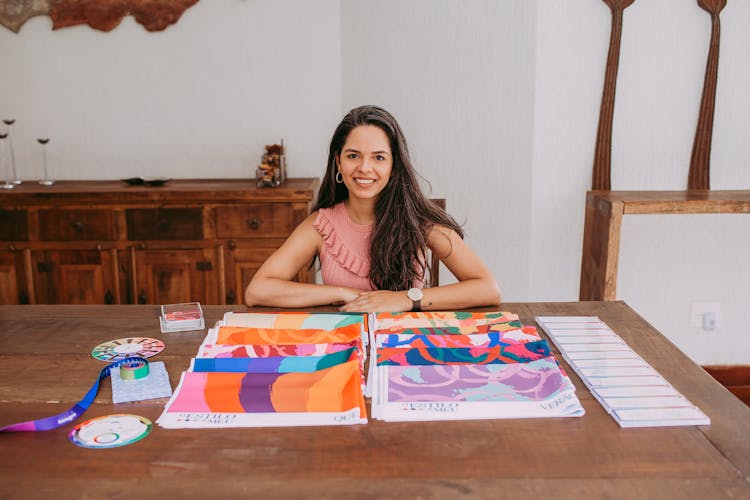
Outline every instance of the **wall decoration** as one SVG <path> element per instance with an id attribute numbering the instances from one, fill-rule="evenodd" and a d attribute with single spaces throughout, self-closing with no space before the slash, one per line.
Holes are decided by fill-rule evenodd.
<path id="1" fill-rule="evenodd" d="M 697 4 L 711 15 L 711 34 L 699 114 L 691 157 L 688 179 L 688 190 L 710 190 L 710 159 L 715 100 L 717 84 L 720 37 L 720 12 L 726 5 L 726 0 L 698 0 Z"/>
<path id="2" fill-rule="evenodd" d="M 610 174 L 611 170 L 611 149 L 613 118 L 616 84 L 619 61 L 620 44 L 624 9 L 631 5 L 636 0 L 603 0 L 609 7 L 611 11 L 611 31 L 609 49 L 605 71 L 605 75 L 595 149 L 592 179 L 592 190 L 611 190 Z"/>
<path id="3" fill-rule="evenodd" d="M 18 33 L 22 25 L 30 18 L 39 15 L 45 15 L 49 13 L 52 4 L 55 0 L 0 0 L 0 24 L 14 32 Z"/>
<path id="4" fill-rule="evenodd" d="M 86 24 L 95 29 L 102 31 L 110 31 L 119 25 L 125 15 L 131 15 L 149 31 L 160 31 L 177 22 L 185 10 L 195 4 L 199 0 L 0 0 L 0 24 L 17 33 L 25 22 L 30 18 L 37 15 L 49 15 L 53 23 L 53 30 L 81 24 Z"/>

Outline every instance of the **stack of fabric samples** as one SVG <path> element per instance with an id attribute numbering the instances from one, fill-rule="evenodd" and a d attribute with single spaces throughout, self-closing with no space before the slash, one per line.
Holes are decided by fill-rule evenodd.
<path id="1" fill-rule="evenodd" d="M 210 329 L 188 371 L 183 372 L 179 385 L 157 422 L 164 428 L 207 428 L 359 424 L 368 422 L 363 392 L 365 351 L 362 344 L 368 333 L 368 317 L 362 314 L 289 312 L 276 313 L 227 313 L 217 326 Z"/>
<path id="2" fill-rule="evenodd" d="M 515 314 L 504 312 L 477 313 L 473 312 L 410 312 L 397 314 L 379 313 L 374 317 L 370 342 L 370 361 L 367 391 L 372 397 L 372 417 L 388 421 L 410 421 L 555 417 L 571 417 L 584 415 L 584 410 L 575 393 L 574 385 L 558 364 L 546 341 L 541 338 L 534 327 L 523 325 Z"/>

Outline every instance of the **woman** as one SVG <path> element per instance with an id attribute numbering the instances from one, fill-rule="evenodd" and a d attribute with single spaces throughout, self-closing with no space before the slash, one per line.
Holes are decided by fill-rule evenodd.
<path id="1" fill-rule="evenodd" d="M 449 215 L 429 201 L 420 190 L 416 173 L 411 163 L 405 138 L 396 120 L 385 110 L 371 105 L 350 110 L 335 131 L 329 149 L 328 165 L 313 212 L 293 232 L 286 241 L 258 270 L 245 292 L 245 304 L 292 308 L 339 304 L 342 311 L 387 312 L 418 310 L 449 310 L 499 305 L 501 299 L 498 285 L 480 258 L 463 242 L 463 230 Z M 428 249 L 435 254 L 456 277 L 459 283 L 425 289 Z M 323 284 L 298 283 L 292 280 L 303 267 L 311 265 L 316 257 L 320 259 Z"/>

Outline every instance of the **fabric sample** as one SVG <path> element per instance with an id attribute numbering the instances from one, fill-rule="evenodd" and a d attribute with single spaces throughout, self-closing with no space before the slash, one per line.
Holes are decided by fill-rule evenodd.
<path id="1" fill-rule="evenodd" d="M 230 345 L 246 344 L 267 345 L 290 345 L 324 343 L 343 343 L 361 340 L 361 324 L 352 324 L 331 330 L 309 329 L 281 329 L 234 327 L 223 326 L 219 327 L 215 343 Z"/>
<path id="2" fill-rule="evenodd" d="M 235 345 L 209 344 L 201 346 L 197 357 L 204 358 L 247 358 L 281 356 L 318 356 L 343 351 L 354 347 L 358 347 L 358 342 L 342 343 L 303 344 L 291 345 L 259 345 L 245 344 Z"/>
<path id="3" fill-rule="evenodd" d="M 485 334 L 448 335 L 434 334 L 385 334 L 376 336 L 376 347 L 431 347 L 435 348 L 444 347 L 491 347 L 526 343 L 542 340 L 535 330 L 521 330 L 517 329 L 504 332 L 493 332 Z"/>
<path id="4" fill-rule="evenodd" d="M 487 333 L 491 331 L 503 331 L 523 328 L 523 324 L 519 320 L 517 315 L 506 312 L 490 312 L 486 313 L 468 312 L 445 311 L 441 312 L 415 312 L 393 313 L 377 313 L 375 321 L 375 334 L 381 334 L 386 333 L 463 334 Z"/>
<path id="5" fill-rule="evenodd" d="M 366 325 L 367 315 L 359 313 L 317 313 L 297 311 L 270 313 L 242 313 L 230 312 L 225 315 L 223 323 L 226 326 L 240 326 L 256 328 L 331 330 L 353 324 Z"/>
<path id="6" fill-rule="evenodd" d="M 235 372 L 258 373 L 271 373 L 312 372 L 331 367 L 353 359 L 357 359 L 357 351 L 353 347 L 347 350 L 320 356 L 297 356 L 242 358 L 194 358 L 191 371 L 198 372 Z"/>
<path id="7" fill-rule="evenodd" d="M 258 374 L 248 373 L 184 372 L 179 390 L 173 398 L 166 411 L 170 413 L 179 412 L 259 413 L 276 412 L 341 412 L 362 406 L 364 401 L 362 397 L 358 361 L 351 361 L 312 373 L 264 373 Z"/>
<path id="8" fill-rule="evenodd" d="M 526 363 L 550 356 L 551 352 L 549 346 L 545 340 L 507 346 L 483 347 L 475 347 L 465 348 L 461 347 L 441 348 L 418 347 L 412 348 L 377 348 L 377 365 L 393 365 L 408 366 L 438 364 L 442 365 L 465 364 L 481 365 L 490 364 Z"/>
<path id="9" fill-rule="evenodd" d="M 466 365 L 444 366 L 437 365 L 388 367 L 388 389 L 387 398 L 388 402 L 411 401 L 532 401 L 551 399 L 559 392 L 573 388 L 569 378 L 560 371 L 554 357 L 547 357 L 534 362 L 492 365 Z"/>

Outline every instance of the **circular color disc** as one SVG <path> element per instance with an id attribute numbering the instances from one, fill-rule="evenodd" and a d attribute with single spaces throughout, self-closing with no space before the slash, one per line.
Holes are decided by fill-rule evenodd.
<path id="1" fill-rule="evenodd" d="M 129 414 L 117 414 L 93 418 L 76 425 L 69 434 L 70 441 L 79 446 L 89 448 L 112 448 L 127 445 L 140 440 L 150 433 L 153 426 L 151 421 L 141 416 Z"/>
<path id="2" fill-rule="evenodd" d="M 159 340 L 151 338 L 133 337 L 113 340 L 100 344 L 93 349 L 91 353 L 94 358 L 104 361 L 111 362 L 118 361 L 133 356 L 138 356 L 146 358 L 156 355 L 164 349 L 164 343 Z"/>

